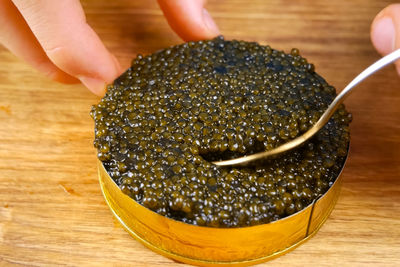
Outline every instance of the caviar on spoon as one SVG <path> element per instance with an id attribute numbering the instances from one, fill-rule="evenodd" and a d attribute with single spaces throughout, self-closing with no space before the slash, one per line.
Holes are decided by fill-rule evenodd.
<path id="1" fill-rule="evenodd" d="M 251 155 L 248 155 L 233 159 L 217 161 L 211 162 L 218 166 L 232 166 L 239 165 L 262 159 L 266 159 L 271 157 L 293 149 L 303 144 L 315 135 L 329 120 L 340 105 L 351 92 L 353 88 L 354 88 L 365 79 L 377 71 L 400 58 L 400 49 L 397 49 L 371 65 L 350 82 L 332 102 L 316 123 L 307 131 L 301 135 L 293 139 L 270 150 L 256 153 Z"/>

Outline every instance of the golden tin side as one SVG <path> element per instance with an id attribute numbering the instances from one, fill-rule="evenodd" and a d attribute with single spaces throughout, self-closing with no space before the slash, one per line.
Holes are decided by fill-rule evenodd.
<path id="1" fill-rule="evenodd" d="M 214 265 L 247 265 L 265 261 L 285 253 L 299 245 L 315 233 L 327 218 L 332 210 L 339 195 L 340 177 L 324 196 L 301 211 L 283 219 L 267 224 L 248 227 L 234 228 L 214 228 L 191 225 L 162 216 L 140 205 L 122 192 L 107 173 L 101 162 L 98 161 L 100 184 L 107 203 L 115 215 L 131 235 L 153 250 L 168 257 L 184 262 L 199 265 L 209 266 Z"/>
<path id="2" fill-rule="evenodd" d="M 335 206 L 340 193 L 342 183 L 341 172 L 338 177 L 334 183 L 328 191 L 320 198 L 315 201 L 313 210 L 309 225 L 308 234 L 318 231 L 322 225 L 327 219 Z"/>

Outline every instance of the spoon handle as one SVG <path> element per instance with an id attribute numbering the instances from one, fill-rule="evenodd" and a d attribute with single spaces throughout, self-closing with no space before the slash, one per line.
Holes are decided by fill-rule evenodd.
<path id="1" fill-rule="evenodd" d="M 387 65 L 390 64 L 400 58 L 400 49 L 397 49 L 384 57 L 380 59 L 371 65 L 363 71 L 350 82 L 337 96 L 329 106 L 318 121 L 315 126 L 319 125 L 315 131 L 312 135 L 313 135 L 327 123 L 331 117 L 338 107 L 350 93 L 354 87 L 360 83 L 365 79 L 377 71 L 381 69 Z M 310 130 L 315 127 L 313 126 Z"/>
<path id="2" fill-rule="evenodd" d="M 300 136 L 271 150 L 266 151 L 242 157 L 229 160 L 211 162 L 214 164 L 220 166 L 227 166 L 240 165 L 252 161 L 273 156 L 292 149 L 300 145 L 309 139 L 313 136 L 328 122 L 330 118 L 339 106 L 349 94 L 355 86 L 374 73 L 389 64 L 400 58 L 400 49 L 398 49 L 382 58 L 371 65 L 363 71 L 357 76 L 340 92 L 321 116 L 317 122 L 307 131 Z"/>

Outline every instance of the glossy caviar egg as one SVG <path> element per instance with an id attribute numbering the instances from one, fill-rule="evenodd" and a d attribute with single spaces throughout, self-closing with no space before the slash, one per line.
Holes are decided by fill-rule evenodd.
<path id="1" fill-rule="evenodd" d="M 95 122 L 95 145 L 100 159 L 110 175 L 123 192 L 142 205 L 164 216 L 192 224 L 214 227 L 237 227 L 267 223 L 287 216 L 301 210 L 328 190 L 340 172 L 347 153 L 351 115 L 341 106 L 325 127 L 306 144 L 275 159 L 245 167 L 217 167 L 209 161 L 233 158 L 273 148 L 304 133 L 319 117 L 336 95 L 335 89 L 316 73 L 314 66 L 301 57 L 298 49 L 294 49 L 288 54 L 256 43 L 241 41 L 228 41 L 219 36 L 213 40 L 192 42 L 168 48 L 147 56 L 139 56 L 133 60 L 131 67 L 112 84 L 108 86 L 106 94 L 100 102 L 92 108 L 91 115 Z"/>

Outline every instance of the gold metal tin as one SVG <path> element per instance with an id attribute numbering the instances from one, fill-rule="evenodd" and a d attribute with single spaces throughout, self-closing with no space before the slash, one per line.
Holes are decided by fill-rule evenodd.
<path id="1" fill-rule="evenodd" d="M 218 266 L 233 265 L 244 266 L 264 262 L 289 252 L 313 236 L 327 219 L 334 207 L 339 195 L 341 184 L 341 179 L 340 175 L 330 189 L 322 196 L 304 209 L 290 216 L 271 223 L 253 226 L 237 228 L 215 228 L 191 225 L 162 216 L 144 207 L 123 193 L 108 174 L 102 163 L 98 161 L 99 178 L 102 192 L 107 203 L 114 215 L 132 236 L 149 248 L 158 253 L 181 262 L 202 266 Z"/>

